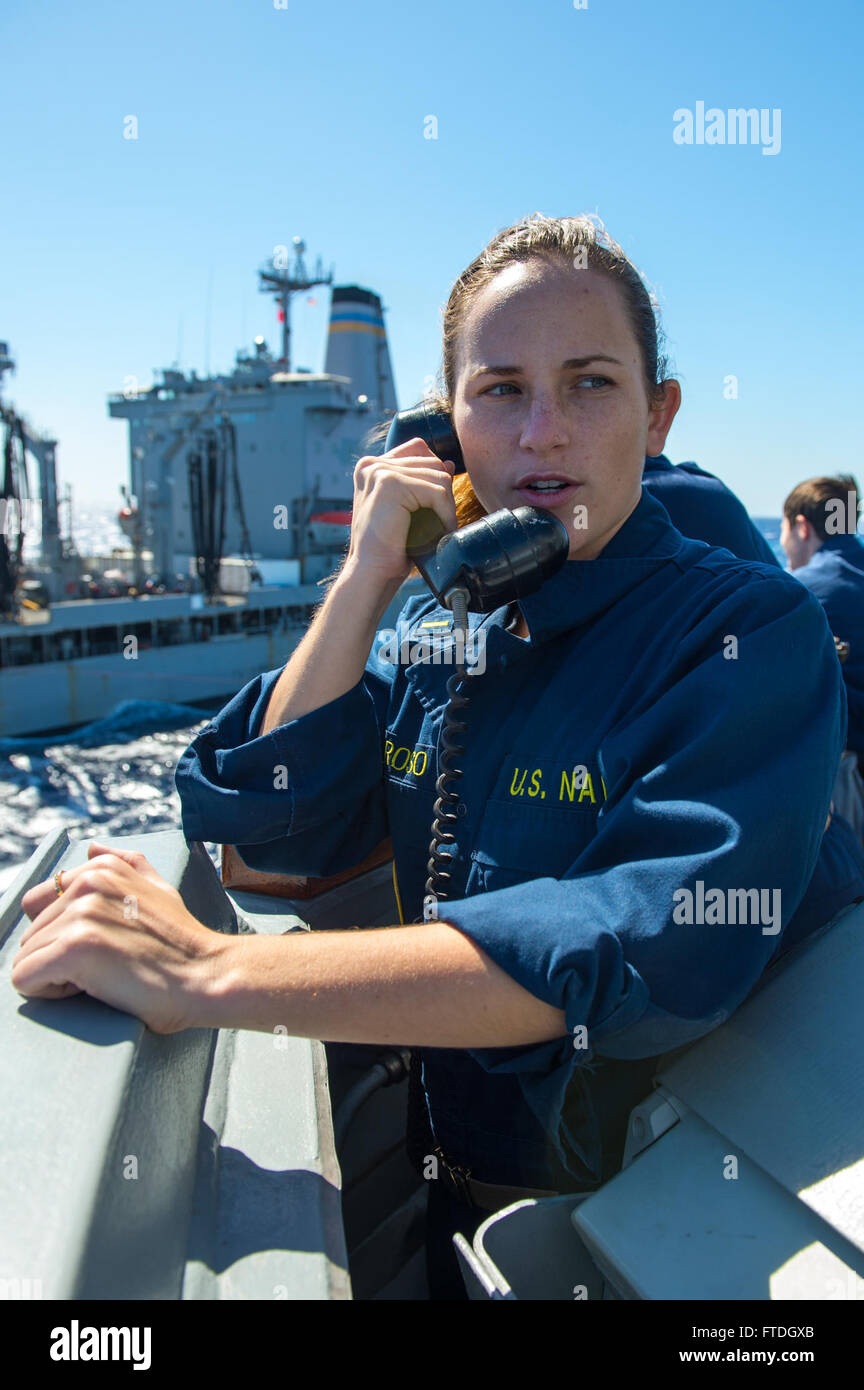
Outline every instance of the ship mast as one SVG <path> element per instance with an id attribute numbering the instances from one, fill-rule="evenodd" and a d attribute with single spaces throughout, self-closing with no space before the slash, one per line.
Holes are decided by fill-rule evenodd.
<path id="1" fill-rule="evenodd" d="M 293 264 L 288 268 L 288 248 L 283 246 L 276 247 L 273 256 L 266 266 L 259 271 L 259 292 L 274 294 L 279 305 L 282 328 L 282 351 L 280 364 L 285 372 L 290 371 L 290 299 L 292 294 L 307 290 L 317 285 L 331 284 L 333 279 L 332 267 L 328 276 L 324 275 L 320 256 L 317 261 L 314 275 L 309 276 L 303 258 L 306 248 L 305 243 L 299 236 L 292 239 L 295 254 Z"/>

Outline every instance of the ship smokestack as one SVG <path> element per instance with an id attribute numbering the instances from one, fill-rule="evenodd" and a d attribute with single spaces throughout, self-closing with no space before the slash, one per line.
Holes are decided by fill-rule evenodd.
<path id="1" fill-rule="evenodd" d="M 325 372 L 351 378 L 354 395 L 366 395 L 374 412 L 381 414 L 395 411 L 397 407 L 389 350 L 380 297 L 371 291 L 354 285 L 333 287 L 325 367 Z"/>

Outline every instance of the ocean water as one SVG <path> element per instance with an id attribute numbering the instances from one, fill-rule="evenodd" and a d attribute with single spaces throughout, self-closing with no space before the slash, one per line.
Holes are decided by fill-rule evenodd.
<path id="1" fill-rule="evenodd" d="M 768 542 L 782 567 L 787 568 L 786 556 L 780 545 L 781 518 L 753 517 L 753 521 Z"/>
<path id="2" fill-rule="evenodd" d="M 0 891 L 15 877 L 19 869 L 46 834 L 65 826 L 71 839 L 129 835 L 175 828 L 180 824 L 180 803 L 173 784 L 173 772 L 180 754 L 206 721 L 207 713 L 182 706 L 142 701 L 123 704 L 111 716 L 64 737 L 0 739 Z M 73 514 L 73 535 L 80 554 L 104 554 L 126 544 L 114 510 L 84 509 Z"/>
<path id="3" fill-rule="evenodd" d="M 8 884 L 45 835 L 65 825 L 71 839 L 131 835 L 179 827 L 180 805 L 172 777 L 178 758 L 207 719 L 205 711 L 145 701 L 121 705 L 110 718 L 49 741 L 29 738 L 0 740 L 0 891 Z M 75 517 L 75 537 L 82 555 L 123 543 L 112 514 L 82 512 Z M 784 558 L 779 546 L 780 519 L 753 518 L 783 564 Z M 211 856 L 217 860 L 217 847 L 209 845 Z"/>
<path id="4" fill-rule="evenodd" d="M 180 805 L 173 783 L 173 771 L 184 748 L 206 720 L 203 716 L 190 723 L 190 711 L 183 710 L 168 717 L 173 729 L 165 729 L 166 709 L 142 701 L 125 706 L 126 728 L 113 729 L 109 720 L 102 721 L 102 742 L 88 745 L 68 739 L 34 747 L 35 740 L 6 740 L 0 743 L 0 889 L 6 885 L 45 835 L 65 825 L 71 839 L 129 835 L 175 828 L 180 824 Z"/>

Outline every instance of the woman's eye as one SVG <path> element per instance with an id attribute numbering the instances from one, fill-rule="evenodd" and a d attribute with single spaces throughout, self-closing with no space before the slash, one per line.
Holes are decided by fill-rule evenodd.
<path id="1" fill-rule="evenodd" d="M 603 376 L 597 375 L 581 379 L 578 384 L 580 387 L 589 384 L 594 384 L 599 383 L 600 387 L 601 387 L 613 384 L 610 379 Z"/>
<path id="2" fill-rule="evenodd" d="M 603 389 L 614 384 L 611 379 L 601 375 L 594 375 L 582 378 L 576 382 L 577 390 L 589 386 L 591 390 Z M 481 394 L 492 394 L 518 392 L 520 388 L 514 383 L 500 382 L 484 390 Z"/>
<path id="3" fill-rule="evenodd" d="M 615 384 L 611 379 L 601 375 L 593 375 L 579 379 L 575 384 L 578 390 L 589 386 L 591 391 L 599 390 Z M 507 394 L 514 392 L 519 393 L 520 389 L 515 383 L 499 382 L 481 392 L 486 395 Z"/>

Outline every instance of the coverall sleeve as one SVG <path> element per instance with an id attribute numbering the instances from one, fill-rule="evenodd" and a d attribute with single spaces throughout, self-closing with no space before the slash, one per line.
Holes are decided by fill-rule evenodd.
<path id="1" fill-rule="evenodd" d="M 319 708 L 261 735 L 259 729 L 281 669 L 266 673 L 247 684 L 197 737 L 180 757 L 175 775 L 186 839 L 234 844 L 248 867 L 264 871 L 324 876 L 338 873 L 361 862 L 389 834 L 382 757 L 383 736 L 395 667 L 378 658 L 380 644 L 376 639 L 360 680 L 349 690 Z"/>
<path id="2" fill-rule="evenodd" d="M 711 612 L 709 640 L 695 631 L 669 658 L 670 670 L 601 744 L 599 763 L 608 792 L 593 838 L 561 878 L 543 877 L 441 905 L 441 919 L 460 929 L 526 990 L 565 1013 L 567 1035 L 536 1046 L 471 1050 L 485 1070 L 517 1073 L 525 1097 L 549 1133 L 557 1134 L 565 1092 L 574 1068 L 602 1056 L 633 1059 L 653 1056 L 699 1038 L 726 1020 L 752 989 L 778 944 L 780 926 L 753 920 L 736 906 L 736 923 L 686 920 L 686 901 L 677 890 L 690 890 L 698 919 L 698 881 L 708 890 L 760 889 L 761 908 L 782 904 L 783 928 L 803 897 L 816 862 L 845 735 L 846 709 L 840 673 L 824 614 L 811 596 L 792 588 L 779 572 Z M 728 660 L 723 635 L 739 633 L 736 658 Z"/>

